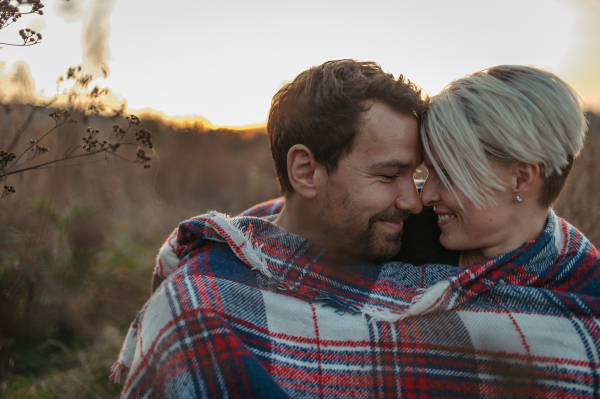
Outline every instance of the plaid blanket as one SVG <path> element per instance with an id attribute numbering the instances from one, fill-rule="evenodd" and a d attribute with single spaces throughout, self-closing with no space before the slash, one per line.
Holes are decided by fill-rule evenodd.
<path id="1" fill-rule="evenodd" d="M 464 270 L 444 265 L 414 266 L 400 263 L 360 264 L 329 252 L 270 223 L 271 218 L 245 216 L 231 219 L 215 212 L 183 222 L 161 250 L 154 283 L 164 278 L 132 324 L 112 377 L 117 379 L 124 370 L 129 371 L 122 397 L 216 397 L 415 398 L 453 397 L 470 398 L 515 397 L 600 398 L 600 264 L 598 252 L 580 232 L 550 211 L 546 229 L 539 238 L 508 254 Z"/>

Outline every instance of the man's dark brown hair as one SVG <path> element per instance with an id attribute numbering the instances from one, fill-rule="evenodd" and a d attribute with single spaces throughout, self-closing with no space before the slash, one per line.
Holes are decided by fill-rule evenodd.
<path id="1" fill-rule="evenodd" d="M 392 74 L 384 72 L 377 63 L 345 59 L 327 62 L 303 72 L 291 82 L 284 85 L 274 96 L 270 108 L 267 127 L 270 146 L 282 194 L 294 192 L 287 175 L 287 154 L 292 145 L 301 144 L 306 145 L 312 152 L 316 161 L 324 165 L 328 172 L 335 171 L 339 160 L 351 151 L 359 129 L 359 120 L 361 113 L 367 111 L 371 101 L 377 101 L 406 115 L 412 115 L 419 120 L 430 99 L 422 97 L 420 89 L 401 75 L 395 80 Z"/>

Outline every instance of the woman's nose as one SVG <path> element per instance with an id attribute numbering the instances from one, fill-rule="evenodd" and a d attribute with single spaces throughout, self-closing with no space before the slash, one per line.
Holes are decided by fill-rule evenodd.
<path id="1" fill-rule="evenodd" d="M 431 173 L 425 181 L 420 193 L 421 200 L 424 206 L 432 206 L 440 200 L 440 196 L 436 189 L 437 185 L 432 181 Z"/>

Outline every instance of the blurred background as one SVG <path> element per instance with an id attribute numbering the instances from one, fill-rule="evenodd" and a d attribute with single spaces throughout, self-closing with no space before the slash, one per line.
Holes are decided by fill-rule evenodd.
<path id="1" fill-rule="evenodd" d="M 75 158 L 0 178 L 16 191 L 0 199 L 0 398 L 115 398 L 121 389 L 107 380 L 130 322 L 150 295 L 150 281 L 158 248 L 180 221 L 213 209 L 232 214 L 279 195 L 264 128 L 271 98 L 281 85 L 311 66 L 342 57 L 376 61 L 394 75 L 403 74 L 433 96 L 453 79 L 495 65 L 512 63 L 534 65 L 550 69 L 568 81 L 580 93 L 590 128 L 585 148 L 575 164 L 566 188 L 555 206 L 557 213 L 581 229 L 596 245 L 600 245 L 600 156 L 600 2 L 596 0 L 416 1 L 287 1 L 97 0 L 42 0 L 20 5 L 21 17 L 0 29 L 0 150 L 21 155 L 26 167 L 85 152 L 80 146 L 91 130 L 113 143 L 123 140 L 116 154 L 101 153 Z M 149 168 L 139 161 L 134 133 L 143 129 L 152 132 L 153 149 L 145 145 Z M 76 122 L 64 124 L 38 141 L 57 124 L 48 114 L 68 108 Z M 142 120 L 121 138 L 113 126 L 128 128 L 128 114 L 135 114 Z M 27 28 L 30 46 L 13 46 L 24 42 L 19 30 Z M 0 2 L 0 7 L 17 6 L 19 1 Z"/>

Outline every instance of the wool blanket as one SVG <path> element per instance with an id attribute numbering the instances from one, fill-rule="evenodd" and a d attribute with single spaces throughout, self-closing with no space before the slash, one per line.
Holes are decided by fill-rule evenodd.
<path id="1" fill-rule="evenodd" d="M 164 277 L 131 326 L 112 377 L 128 372 L 122 398 L 160 397 L 243 398 L 253 397 L 363 398 L 433 398 L 440 397 L 485 398 L 523 397 L 600 398 L 600 263 L 598 252 L 580 232 L 550 211 L 543 235 L 514 251 L 464 270 L 448 265 L 413 266 L 396 262 L 381 264 L 360 264 L 329 252 L 270 223 L 271 218 L 244 216 L 231 219 L 215 212 L 182 222 L 161 251 L 156 274 Z"/>

